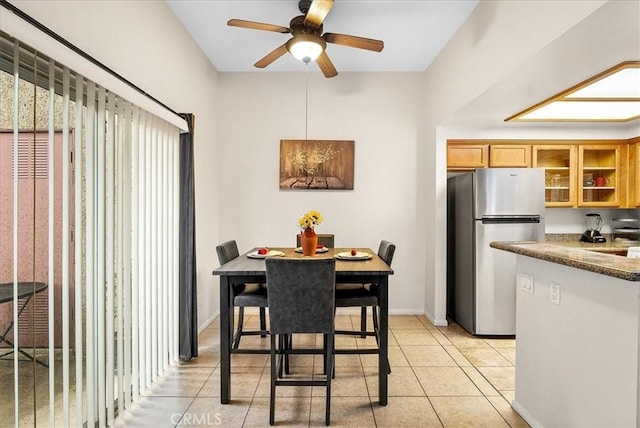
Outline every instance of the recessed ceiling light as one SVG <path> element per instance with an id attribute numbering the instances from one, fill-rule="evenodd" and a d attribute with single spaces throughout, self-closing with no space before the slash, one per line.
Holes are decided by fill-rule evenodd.
<path id="1" fill-rule="evenodd" d="M 593 121 L 624 122 L 640 118 L 640 61 L 628 61 L 611 68 L 573 87 L 504 120 L 506 121 Z"/>

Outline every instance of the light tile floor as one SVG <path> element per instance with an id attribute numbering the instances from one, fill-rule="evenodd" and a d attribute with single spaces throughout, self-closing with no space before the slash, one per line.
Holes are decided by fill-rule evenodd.
<path id="1" fill-rule="evenodd" d="M 528 426 L 509 405 L 514 396 L 515 356 L 515 339 L 478 339 L 457 326 L 435 327 L 423 316 L 390 316 L 389 356 L 392 372 L 389 376 L 389 398 L 387 407 L 379 406 L 377 384 L 377 355 L 336 355 L 336 377 L 332 385 L 331 426 L 372 427 L 517 427 Z M 190 362 L 183 362 L 155 384 L 136 405 L 117 419 L 116 427 L 183 427 L 206 426 L 241 427 L 264 427 L 269 425 L 269 355 L 232 355 L 232 402 L 227 405 L 220 405 L 219 364 L 219 324 L 217 320 L 199 335 L 199 357 Z M 325 387 L 278 387 L 276 403 L 276 426 L 324 426 Z M 292 373 L 307 374 L 320 373 L 322 356 L 303 355 L 292 357 Z M 373 338 L 337 336 L 337 347 L 372 346 Z M 359 315 L 337 315 L 336 324 L 338 329 L 359 328 Z M 243 338 L 241 344 L 268 348 L 269 340 L 255 336 Z M 296 345 L 315 346 L 316 337 L 296 335 Z M 246 315 L 245 324 L 250 328 L 257 328 L 258 315 Z"/>

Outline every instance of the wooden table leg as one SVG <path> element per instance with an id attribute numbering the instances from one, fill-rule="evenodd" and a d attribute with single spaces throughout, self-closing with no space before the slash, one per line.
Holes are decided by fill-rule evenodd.
<path id="1" fill-rule="evenodd" d="M 379 383 L 379 399 L 380 405 L 385 406 L 387 405 L 388 393 L 388 275 L 380 275 L 379 288 L 380 322 L 379 328 L 380 330 L 379 357 L 378 363 Z"/>
<path id="2" fill-rule="evenodd" d="M 230 306 L 230 294 L 231 284 L 229 276 L 222 275 L 220 278 L 220 366 L 221 370 L 220 377 L 220 389 L 221 393 L 220 400 L 221 404 L 227 404 L 230 402 L 231 388 L 230 368 L 231 346 L 231 326 L 230 317 L 234 315 Z"/>

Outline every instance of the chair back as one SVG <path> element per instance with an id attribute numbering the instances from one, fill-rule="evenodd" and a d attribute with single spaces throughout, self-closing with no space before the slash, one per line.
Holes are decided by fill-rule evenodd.
<path id="1" fill-rule="evenodd" d="M 287 259 L 274 257 L 265 259 L 268 296 L 270 327 L 271 333 L 281 334 L 298 333 L 319 333 L 334 334 L 335 290 L 335 259 Z"/>
<path id="2" fill-rule="evenodd" d="M 334 238 L 334 234 L 317 234 L 318 240 L 318 244 L 324 246 L 328 248 L 333 248 L 335 247 Z M 301 246 L 301 238 L 299 233 L 296 237 L 296 246 L 299 247 Z"/>
<path id="3" fill-rule="evenodd" d="M 220 265 L 223 265 L 239 256 L 239 253 L 236 241 L 234 240 L 229 240 L 217 246 L 216 249 Z"/>
<path id="4" fill-rule="evenodd" d="M 395 244 L 385 240 L 381 240 L 379 248 L 378 255 L 388 266 L 391 266 L 395 251 L 396 247 Z"/>

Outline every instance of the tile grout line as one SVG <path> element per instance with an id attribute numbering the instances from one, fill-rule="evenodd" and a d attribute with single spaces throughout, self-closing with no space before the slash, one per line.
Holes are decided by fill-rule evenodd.
<path id="1" fill-rule="evenodd" d="M 425 395 L 429 403 L 441 426 L 444 427 L 444 424 L 440 416 L 436 410 L 431 399 L 422 383 L 419 379 L 415 370 L 414 366 L 410 363 L 408 358 L 404 352 L 403 346 L 399 346 L 400 350 L 407 361 L 412 372 Z M 458 364 L 457 363 L 454 359 L 454 363 Z M 442 347 L 441 343 L 438 345 Z"/>
<path id="2" fill-rule="evenodd" d="M 403 346 L 397 340 L 394 333 L 398 330 L 424 330 L 436 339 L 437 344 L 445 353 L 456 365 L 446 367 L 456 367 L 464 372 L 465 376 L 478 391 L 485 400 L 488 401 L 492 408 L 508 426 L 512 425 L 489 398 L 489 397 L 479 386 L 464 369 L 462 365 L 449 352 L 455 350 L 468 361 L 468 359 L 460 349 L 470 349 L 476 347 L 470 346 L 460 348 L 450 338 L 454 336 L 466 337 L 463 331 L 456 335 L 456 330 L 451 330 L 447 332 L 443 331 L 439 328 L 435 327 L 435 331 L 442 335 L 450 344 L 451 348 L 447 349 L 440 340 L 433 335 L 427 325 L 422 322 L 419 317 L 413 317 L 421 324 L 422 328 L 393 328 L 389 327 L 389 333 L 397 345 L 401 354 L 406 361 L 421 390 L 429 403 L 432 410 L 439 421 L 440 425 L 444 426 L 441 416 L 435 409 L 433 403 L 424 386 L 417 375 L 416 368 L 422 366 L 416 366 L 411 364 Z M 486 347 L 498 353 L 509 365 L 501 365 L 477 366 L 470 361 L 468 367 L 476 371 L 480 376 L 478 380 L 482 379 L 497 392 L 496 399 L 503 400 L 510 405 L 502 393 L 486 376 L 483 372 L 479 370 L 479 367 L 504 368 L 515 367 L 503 354 L 497 350 L 496 343 L 490 343 L 480 338 L 468 337 L 468 339 L 474 340 L 478 340 L 483 343 Z M 367 381 L 366 369 L 370 366 L 365 366 L 362 355 L 360 355 L 358 367 L 360 368 L 365 384 L 366 392 L 369 403 L 369 407 L 373 417 L 373 426 L 377 427 L 379 422 L 374 409 L 374 403 L 375 397 L 372 396 L 371 386 Z M 266 363 L 262 365 L 263 370 L 251 398 L 247 411 L 244 416 L 242 426 L 246 424 L 249 412 L 255 402 L 257 392 L 260 381 L 264 375 Z M 318 398 L 314 394 L 314 388 L 311 388 L 311 394 L 309 402 L 309 413 L 307 421 L 307 426 L 312 426 L 312 420 L 313 398 Z M 198 395 L 202 392 L 207 380 L 199 390 L 189 405 L 190 407 Z M 215 369 L 219 367 L 219 360 L 208 377 L 210 379 Z M 353 328 L 353 320 L 351 314 L 347 316 Z M 467 397 L 466 395 L 459 395 L 451 396 L 447 395 L 442 397 Z M 357 393 L 353 398 L 361 397 Z M 315 360 L 312 365 L 315 369 Z M 357 341 L 355 345 L 360 345 Z M 478 397 L 473 395 L 468 397 Z M 402 325 L 410 325 L 408 324 L 399 324 Z M 432 397 L 440 397 L 435 395 Z M 505 348 L 512 348 L 508 346 Z"/>

